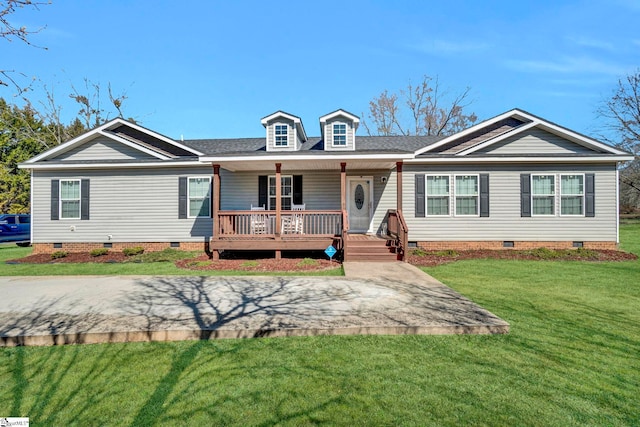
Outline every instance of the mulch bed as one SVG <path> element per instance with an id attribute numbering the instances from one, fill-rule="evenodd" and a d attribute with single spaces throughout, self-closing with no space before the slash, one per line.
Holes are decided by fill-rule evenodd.
<path id="1" fill-rule="evenodd" d="M 229 259 L 211 260 L 205 255 L 195 258 L 177 261 L 176 266 L 180 268 L 196 270 L 231 270 L 261 272 L 271 272 L 275 271 L 288 272 L 294 272 L 315 271 L 336 268 L 341 265 L 335 261 L 331 262 L 325 259 L 318 259 L 282 258 L 278 260 L 274 258 L 256 259 L 244 260 L 246 259 Z"/>
<path id="2" fill-rule="evenodd" d="M 589 250 L 579 251 L 575 250 L 555 251 L 536 250 L 528 251 L 504 250 L 469 250 L 467 251 L 451 251 L 429 252 L 420 255 L 412 254 L 408 256 L 408 263 L 418 266 L 430 267 L 461 260 L 476 259 L 534 260 L 542 261 L 546 260 L 579 261 L 627 261 L 639 259 L 636 255 L 620 251 L 608 250 Z M 261 272 L 296 272 L 315 271 L 336 268 L 341 264 L 324 259 L 283 258 L 278 260 L 273 258 L 232 259 L 211 260 L 204 254 L 197 257 L 176 261 L 176 267 L 193 270 L 231 270 Z M 68 253 L 66 257 L 52 260 L 50 254 L 35 254 L 19 259 L 7 261 L 12 264 L 24 263 L 29 264 L 86 263 L 110 263 L 137 262 L 119 252 L 111 252 L 105 255 L 94 257 L 87 253 Z"/>
<path id="3" fill-rule="evenodd" d="M 177 267 L 192 270 L 235 270 L 259 272 L 270 272 L 274 271 L 289 272 L 296 272 L 315 271 L 336 268 L 341 265 L 335 261 L 331 262 L 325 259 L 318 259 L 284 258 L 277 260 L 272 258 L 258 259 L 224 259 L 215 261 L 211 260 L 204 254 L 195 258 L 191 258 L 174 262 Z M 119 252 L 111 252 L 105 255 L 94 257 L 86 252 L 81 253 L 68 253 L 64 258 L 52 259 L 50 254 L 35 254 L 23 258 L 7 261 L 8 264 L 50 264 L 73 263 L 110 263 L 137 262 Z"/>
<path id="4" fill-rule="evenodd" d="M 87 252 L 75 253 L 70 252 L 63 258 L 52 259 L 50 254 L 43 253 L 41 254 L 34 254 L 23 258 L 7 261 L 9 263 L 27 263 L 31 264 L 72 263 L 118 263 L 131 260 L 130 257 L 125 256 L 122 252 L 110 252 L 105 255 L 94 257 Z"/>
<path id="5" fill-rule="evenodd" d="M 436 252 L 429 252 L 423 255 L 410 254 L 408 257 L 408 263 L 418 266 L 430 267 L 461 260 L 476 259 L 530 260 L 543 261 L 614 261 L 631 261 L 639 258 L 634 254 L 620 251 L 610 250 L 586 250 L 582 251 L 574 250 L 550 251 L 540 250 L 523 251 L 511 250 L 468 250 L 466 251 L 458 251 L 446 253 L 448 251 Z"/>

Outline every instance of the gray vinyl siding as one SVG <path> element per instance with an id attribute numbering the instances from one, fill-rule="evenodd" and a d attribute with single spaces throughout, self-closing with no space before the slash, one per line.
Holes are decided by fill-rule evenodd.
<path id="1" fill-rule="evenodd" d="M 146 242 L 203 241 L 212 234 L 212 218 L 198 218 L 178 219 L 178 176 L 211 176 L 211 168 L 207 165 L 198 168 L 134 169 L 126 169 L 101 171 L 89 170 L 49 171 L 33 171 L 33 191 L 32 222 L 34 243 L 73 242 L 109 242 L 107 235 L 112 235 L 112 242 Z M 66 219 L 50 220 L 51 179 L 90 179 L 91 194 L 90 201 L 90 220 L 83 221 Z M 76 230 L 71 231 L 72 225 Z"/>
<path id="2" fill-rule="evenodd" d="M 490 166 L 480 167 L 405 165 L 403 177 L 403 211 L 409 230 L 409 240 L 414 241 L 613 241 L 617 241 L 616 220 L 616 169 L 614 165 L 568 165 L 564 166 L 523 164 L 519 165 Z M 490 205 L 490 217 L 459 217 L 453 216 L 416 218 L 414 196 L 416 174 L 440 174 L 453 176 L 457 174 L 480 174 L 489 173 Z M 578 173 L 595 173 L 595 218 L 559 216 L 558 178 L 556 178 L 556 216 L 549 217 L 535 216 L 522 218 L 520 211 L 520 173 L 545 174 Z M 451 212 L 454 213 L 453 205 L 454 193 L 451 197 Z"/>
<path id="3" fill-rule="evenodd" d="M 297 147 L 297 142 L 294 133 L 294 129 L 295 123 L 291 120 L 279 118 L 267 124 L 267 143 L 266 147 L 267 151 L 296 151 Z M 288 131 L 287 136 L 288 146 L 275 146 L 275 125 L 288 125 Z"/>
<path id="4" fill-rule="evenodd" d="M 55 160 L 68 160 L 73 161 L 96 160 L 120 160 L 143 159 L 155 158 L 155 157 L 132 147 L 103 136 L 100 136 L 95 139 L 78 147 L 70 150 L 55 157 Z"/>
<path id="5" fill-rule="evenodd" d="M 303 175 L 303 201 L 307 210 L 340 210 L 341 206 L 340 183 L 340 171 L 283 171 L 282 175 Z M 258 205 L 258 175 L 275 175 L 274 171 L 262 171 L 260 172 L 247 172 L 225 173 L 221 175 L 221 210 L 247 210 L 252 205 Z M 374 211 L 372 223 L 372 232 L 379 232 L 388 209 L 396 209 L 396 174 L 386 170 L 354 170 L 348 171 L 347 176 L 369 176 L 373 177 L 374 195 Z M 382 177 L 386 177 L 386 183 L 382 183 Z"/>
<path id="6" fill-rule="evenodd" d="M 509 138 L 480 150 L 476 153 L 506 154 L 517 155 L 544 154 L 561 154 L 584 153 L 593 153 L 593 151 L 585 147 L 543 130 L 534 128 L 517 135 Z"/>
<path id="7" fill-rule="evenodd" d="M 303 175 L 303 201 L 307 210 L 340 210 L 341 203 L 340 196 L 340 172 L 298 171 L 283 170 L 281 175 Z M 221 173 L 221 210 L 248 210 L 252 204 L 258 206 L 258 176 L 263 175 L 275 175 L 275 171 L 249 172 Z"/>
<path id="8" fill-rule="evenodd" d="M 327 122 L 326 122 L 324 130 L 325 140 L 325 151 L 355 151 L 355 135 L 353 123 L 352 121 L 346 118 L 342 117 L 337 117 Z M 342 123 L 346 124 L 346 146 L 333 146 L 333 124 Z"/>

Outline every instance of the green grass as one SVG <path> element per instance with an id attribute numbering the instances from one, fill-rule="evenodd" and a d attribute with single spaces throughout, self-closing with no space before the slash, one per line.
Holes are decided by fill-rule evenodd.
<path id="1" fill-rule="evenodd" d="M 35 425 L 306 425 L 322 423 L 332 425 L 372 425 L 611 426 L 640 425 L 638 401 L 640 387 L 640 262 L 604 263 L 565 261 L 523 261 L 471 260 L 429 268 L 428 272 L 511 323 L 511 334 L 496 336 L 371 336 L 287 338 L 139 344 L 123 344 L 0 349 L 0 415 L 5 416 L 28 416 Z M 640 224 L 623 227 L 623 248 L 640 252 Z"/>
<path id="2" fill-rule="evenodd" d="M 218 271 L 214 270 L 198 270 L 182 269 L 175 266 L 174 262 L 178 260 L 193 257 L 197 253 L 170 249 L 162 251 L 144 253 L 139 255 L 131 256 L 127 263 L 75 263 L 53 264 L 5 264 L 7 260 L 22 258 L 31 254 L 32 248 L 21 248 L 11 244 L 1 244 L 0 249 L 0 276 L 39 276 L 62 275 L 171 275 L 194 276 L 220 276 L 253 275 L 306 276 L 343 276 L 343 271 L 341 267 L 317 272 L 258 272 L 239 270 Z"/>

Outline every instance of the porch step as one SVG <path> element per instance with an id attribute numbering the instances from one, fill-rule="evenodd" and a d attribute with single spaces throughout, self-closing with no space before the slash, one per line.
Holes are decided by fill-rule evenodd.
<path id="1" fill-rule="evenodd" d="M 365 238 L 365 236 L 357 236 L 354 238 L 350 238 L 348 242 L 345 257 L 345 261 L 366 261 L 389 262 L 397 261 L 397 255 L 395 252 L 395 248 L 389 244 L 386 240 L 373 237 Z"/>

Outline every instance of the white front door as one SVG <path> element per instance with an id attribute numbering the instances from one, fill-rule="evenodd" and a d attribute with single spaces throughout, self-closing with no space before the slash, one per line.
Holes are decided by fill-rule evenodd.
<path id="1" fill-rule="evenodd" d="M 372 185 L 373 181 L 372 177 L 348 177 L 348 195 L 347 206 L 349 221 L 349 228 L 351 232 L 368 232 L 370 228 L 372 208 Z"/>

